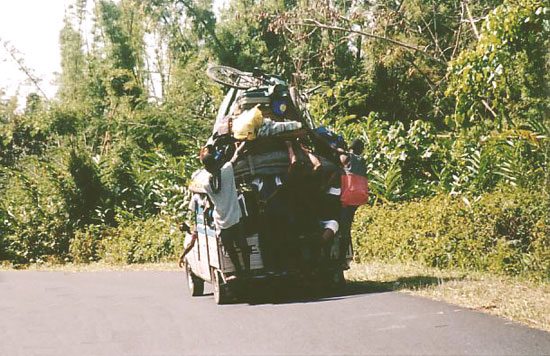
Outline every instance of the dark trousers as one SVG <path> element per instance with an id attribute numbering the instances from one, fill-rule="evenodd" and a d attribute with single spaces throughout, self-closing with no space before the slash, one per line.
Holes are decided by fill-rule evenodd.
<path id="1" fill-rule="evenodd" d="M 236 274 L 240 274 L 244 271 L 250 271 L 250 250 L 242 229 L 242 225 L 240 222 L 226 229 L 221 229 L 220 234 L 220 238 L 224 247 L 228 254 L 234 266 L 235 266 Z M 240 262 L 239 257 L 235 248 L 239 248 L 241 251 L 244 263 L 244 269 Z"/>
<path id="2" fill-rule="evenodd" d="M 356 206 L 345 206 L 347 207 L 342 207 L 341 212 L 340 225 L 339 230 L 340 228 L 340 236 L 341 240 L 340 245 L 340 258 L 345 258 L 347 252 L 351 241 L 351 229 L 354 218 L 355 213 L 358 207 Z"/>

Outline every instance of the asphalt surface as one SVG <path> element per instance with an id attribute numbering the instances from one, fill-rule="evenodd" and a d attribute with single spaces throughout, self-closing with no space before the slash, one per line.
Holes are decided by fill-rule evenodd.
<path id="1" fill-rule="evenodd" d="M 182 272 L 96 272 L 76 273 L 15 271 L 0 273 L 0 355 L 130 355 L 241 354 L 346 355 L 354 354 L 511 355 L 550 355 L 550 334 L 491 316 L 450 305 L 400 293 L 374 291 L 366 285 L 350 285 L 342 295 L 313 298 L 282 294 L 272 290 L 255 299 L 235 304 L 215 306 L 212 295 L 189 297 Z"/>

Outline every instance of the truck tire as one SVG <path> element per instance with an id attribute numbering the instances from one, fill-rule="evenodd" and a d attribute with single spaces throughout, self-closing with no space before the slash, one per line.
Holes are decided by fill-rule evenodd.
<path id="1" fill-rule="evenodd" d="M 219 272 L 215 270 L 212 271 L 213 274 L 212 279 L 214 299 L 217 305 L 221 305 L 229 303 L 230 299 L 229 287 L 224 282 Z"/>
<path id="2" fill-rule="evenodd" d="M 203 280 L 198 277 L 193 273 L 189 264 L 190 263 L 186 263 L 186 272 L 187 284 L 190 292 L 192 296 L 199 296 L 203 295 L 204 291 L 204 280 Z"/>

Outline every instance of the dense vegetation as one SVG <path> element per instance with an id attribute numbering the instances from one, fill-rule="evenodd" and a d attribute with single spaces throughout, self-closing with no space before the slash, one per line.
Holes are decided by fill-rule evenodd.
<path id="1" fill-rule="evenodd" d="M 416 258 L 433 265 L 484 269 L 513 274 L 536 271 L 549 276 L 548 165 L 549 146 L 548 91 L 550 9 L 540 0 L 485 0 L 474 2 L 454 0 L 352 1 L 231 0 L 217 15 L 210 0 L 75 0 L 60 34 L 62 66 L 57 97 L 49 100 L 37 94 L 29 95 L 24 112 L 17 112 L 15 98 L 0 98 L 0 259 L 18 264 L 48 260 L 77 262 L 104 259 L 114 262 L 155 261 L 173 256 L 182 240 L 174 225 L 185 213 L 186 181 L 197 165 L 196 152 L 207 136 L 224 90 L 205 77 L 207 63 L 218 63 L 248 70 L 257 67 L 283 75 L 288 81 L 305 88 L 322 85 L 308 103 L 317 123 L 329 126 L 351 138 L 365 138 L 373 208 L 365 208 L 357 223 L 362 232 L 358 241 L 359 257 Z"/>
<path id="2" fill-rule="evenodd" d="M 397 204 L 393 203 L 360 210 L 355 229 L 355 242 L 356 252 L 362 260 L 417 261 L 428 266 L 492 271 L 496 273 L 526 276 L 538 280 L 546 280 L 550 274 L 550 249 L 548 238 L 548 213 L 550 206 L 548 198 L 524 189 L 507 190 L 483 194 L 475 203 L 443 195 Z"/>

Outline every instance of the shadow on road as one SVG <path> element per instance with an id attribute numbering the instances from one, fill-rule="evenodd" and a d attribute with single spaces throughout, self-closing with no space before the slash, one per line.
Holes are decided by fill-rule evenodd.
<path id="1" fill-rule="evenodd" d="M 452 280 L 458 280 L 462 278 L 439 278 L 428 276 L 415 276 L 411 277 L 404 277 L 389 281 L 347 281 L 346 285 L 338 290 L 326 288 L 310 286 L 300 286 L 283 284 L 260 286 L 251 290 L 243 291 L 241 301 L 252 305 L 267 304 L 284 304 L 297 303 L 320 302 L 330 301 L 348 298 L 361 295 L 366 295 L 376 293 L 382 293 L 407 289 L 420 289 Z"/>
<path id="2" fill-rule="evenodd" d="M 455 278 L 440 278 L 429 276 L 421 276 L 403 277 L 390 281 L 348 281 L 347 286 L 350 291 L 359 294 L 395 291 L 406 289 L 414 289 L 416 290 L 425 288 L 434 285 L 438 285 L 453 280 L 459 280 L 463 277 Z"/>

